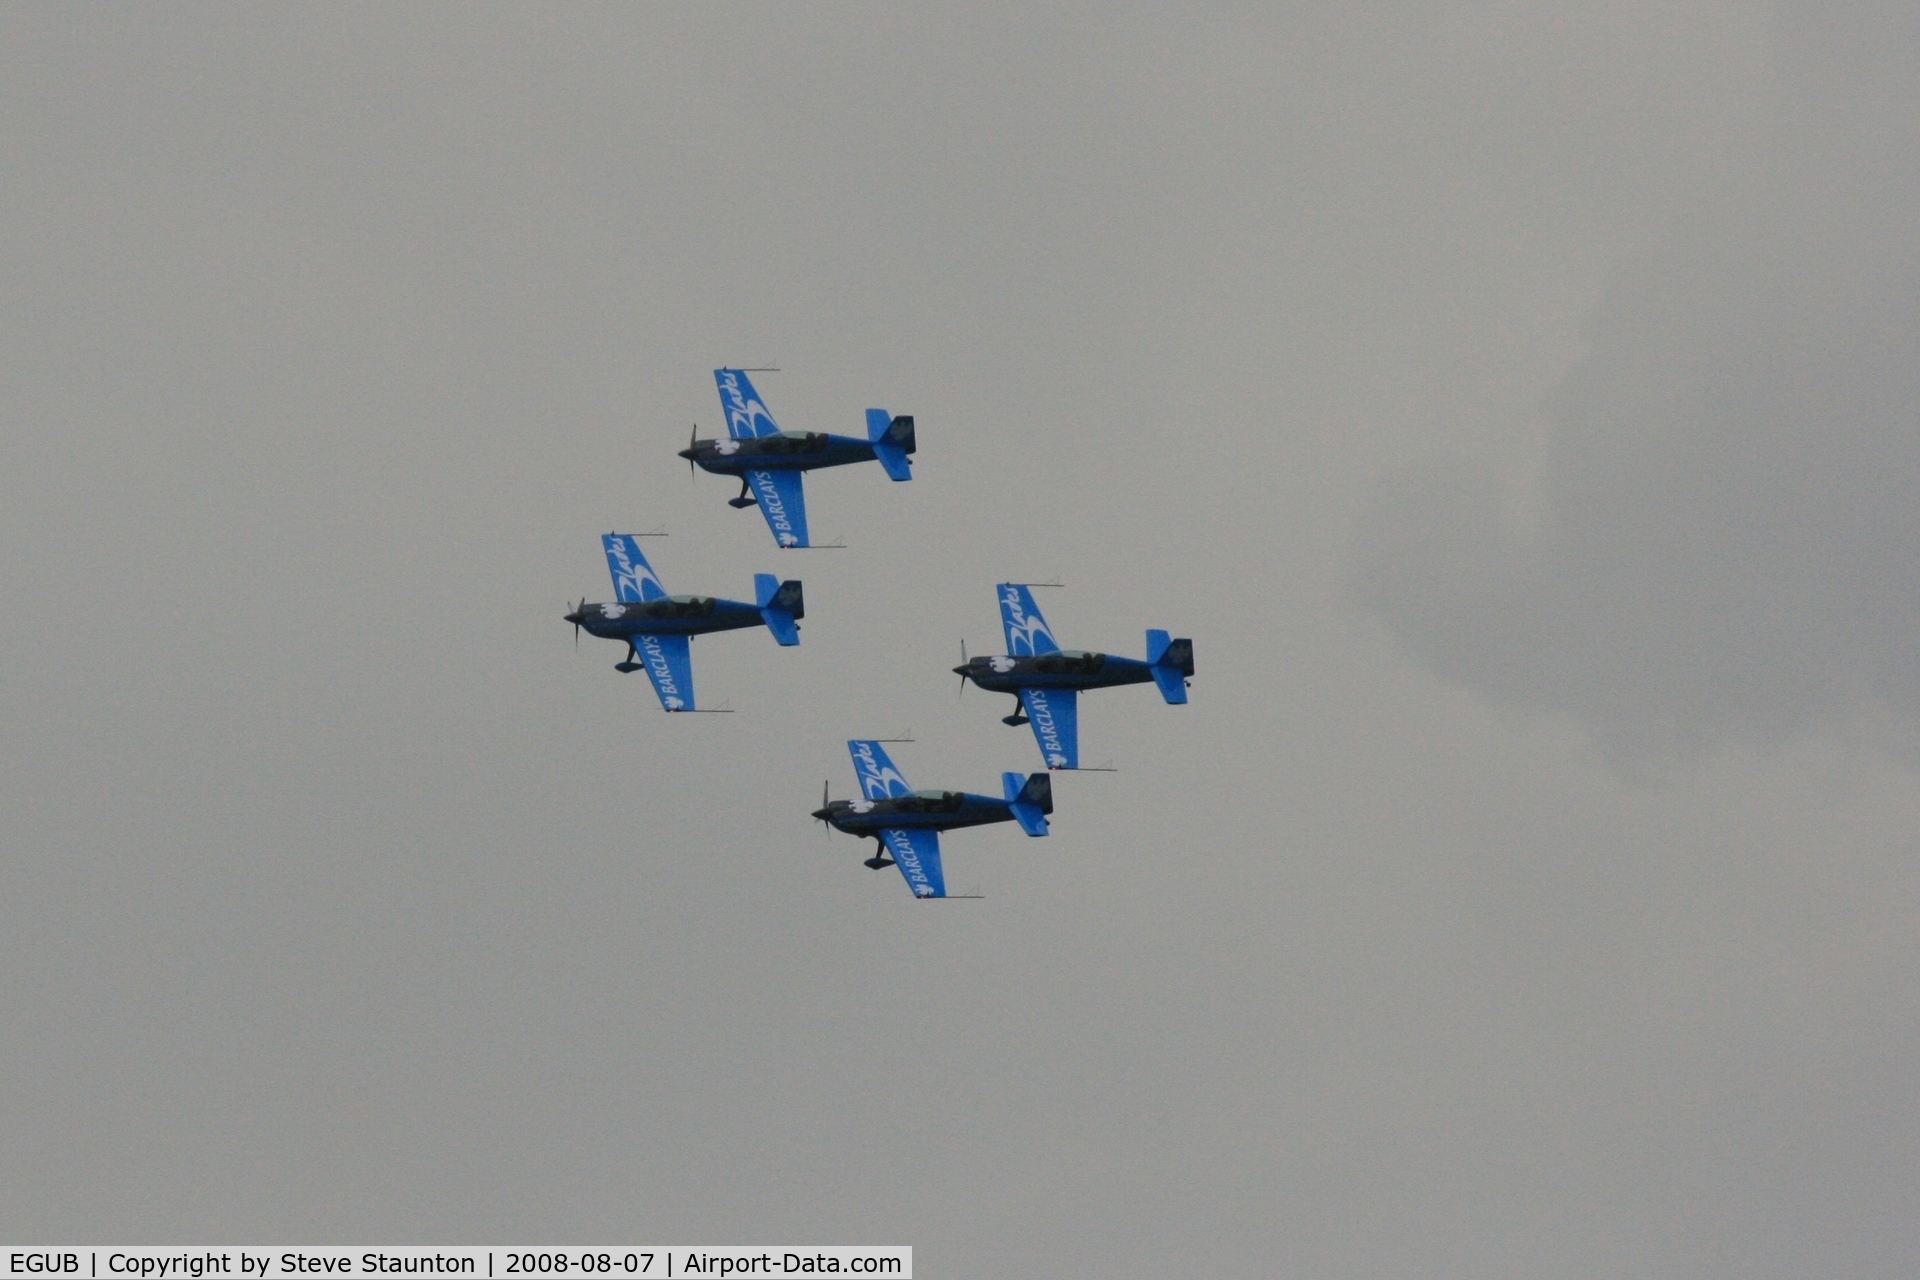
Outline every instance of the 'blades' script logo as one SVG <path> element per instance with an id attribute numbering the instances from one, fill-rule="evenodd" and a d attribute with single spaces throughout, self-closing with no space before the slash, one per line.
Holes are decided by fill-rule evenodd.
<path id="1" fill-rule="evenodd" d="M 854 749 L 854 759 L 865 794 L 869 797 L 885 798 L 898 794 L 903 794 L 910 789 L 901 775 L 889 765 L 883 767 L 879 762 L 870 744 L 861 741 Z"/>
<path id="2" fill-rule="evenodd" d="M 1049 628 L 1036 609 L 1030 618 L 1025 610 L 1020 588 L 1010 584 L 1005 587 L 1001 601 L 1010 652 L 1016 656 L 1030 656 L 1038 652 L 1034 642 L 1035 637 L 1042 636 L 1057 649 L 1057 643 Z"/>
<path id="3" fill-rule="evenodd" d="M 776 434 L 778 429 L 771 415 L 757 399 L 743 397 L 738 380 L 732 371 L 721 371 L 720 386 L 724 410 L 728 413 L 730 433 L 737 439 Z M 764 431 L 759 424 L 763 419 L 766 425 Z"/>
<path id="4" fill-rule="evenodd" d="M 605 543 L 613 573 L 616 596 L 624 602 L 637 602 L 666 595 L 664 587 L 640 554 L 636 545 L 630 547 L 629 539 L 623 536 L 607 536 Z"/>

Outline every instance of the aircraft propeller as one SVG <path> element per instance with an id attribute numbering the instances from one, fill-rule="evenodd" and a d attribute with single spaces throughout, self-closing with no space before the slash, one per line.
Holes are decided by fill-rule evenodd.
<path id="1" fill-rule="evenodd" d="M 830 811 L 830 801 L 829 797 L 830 785 L 830 780 L 823 780 L 822 807 L 812 815 L 817 820 L 821 822 L 825 829 L 825 837 L 830 841 L 832 829 L 832 825 L 828 818 Z"/>
<path id="2" fill-rule="evenodd" d="M 690 475 L 690 484 L 697 484 L 697 475 L 694 454 L 697 443 L 697 423 L 694 423 L 690 434 L 689 447 L 687 453 Z"/>
<path id="3" fill-rule="evenodd" d="M 568 610 L 562 619 L 573 624 L 576 651 L 578 649 L 580 632 L 586 600 L 584 594 L 578 606 L 567 600 Z"/>
<path id="4" fill-rule="evenodd" d="M 960 642 L 962 657 L 960 665 L 953 670 L 960 676 L 960 681 L 958 697 L 963 697 L 967 681 L 968 658 L 964 638 Z"/>

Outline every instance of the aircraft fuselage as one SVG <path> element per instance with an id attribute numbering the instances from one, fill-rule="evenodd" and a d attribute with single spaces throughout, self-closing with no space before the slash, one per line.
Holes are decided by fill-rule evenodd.
<path id="1" fill-rule="evenodd" d="M 886 828 L 919 828 L 943 830 L 1015 820 L 1007 800 L 963 792 L 926 791 L 880 800 L 835 800 L 813 814 L 841 831 L 869 837 Z"/>
<path id="2" fill-rule="evenodd" d="M 641 603 L 588 603 L 565 617 L 596 637 L 626 641 L 637 635 L 699 634 L 764 625 L 760 608 L 743 602 L 698 596 L 672 596 Z"/>
<path id="3" fill-rule="evenodd" d="M 854 437 L 820 433 L 783 432 L 775 435 L 754 438 L 697 440 L 678 454 L 711 473 L 738 476 L 749 470 L 808 470 L 876 460 L 872 442 Z"/>
<path id="4" fill-rule="evenodd" d="M 1150 682 L 1153 678 L 1151 667 L 1145 661 L 1086 651 L 1060 651 L 1030 656 L 978 656 L 953 669 L 983 689 L 995 692 L 1016 693 L 1025 687 L 1081 690 Z"/>

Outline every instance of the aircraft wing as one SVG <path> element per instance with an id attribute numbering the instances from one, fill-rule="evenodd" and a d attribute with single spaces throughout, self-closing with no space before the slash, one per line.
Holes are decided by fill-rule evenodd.
<path id="1" fill-rule="evenodd" d="M 1009 655 L 1017 657 L 1056 652 L 1059 648 L 1051 631 L 1037 607 L 1028 587 L 1020 584 L 1002 583 L 997 587 Z"/>
<path id="2" fill-rule="evenodd" d="M 853 763 L 861 786 L 863 798 L 869 800 L 883 799 L 906 795 L 911 789 L 879 742 L 875 740 L 850 740 L 848 744 Z"/>
<path id="3" fill-rule="evenodd" d="M 747 470 L 745 477 L 777 544 L 782 547 L 809 547 L 803 492 L 802 472 L 795 470 L 781 469 L 777 470 Z"/>
<path id="4" fill-rule="evenodd" d="M 1026 711 L 1043 759 L 1049 769 L 1078 769 L 1077 732 L 1077 691 L 1068 689 L 1022 688 L 1018 694 Z"/>
<path id="5" fill-rule="evenodd" d="M 636 603 L 662 598 L 668 594 L 642 553 L 634 535 L 611 533 L 602 536 L 617 601 L 625 603 Z"/>
<path id="6" fill-rule="evenodd" d="M 749 439 L 779 434 L 779 429 L 771 414 L 765 407 L 744 371 L 731 369 L 714 370 L 723 411 L 727 416 L 729 433 L 732 439 Z"/>
<path id="7" fill-rule="evenodd" d="M 670 712 L 695 710 L 695 700 L 691 668 L 690 637 L 686 635 L 635 635 L 632 640 L 636 658 L 648 675 L 664 709 Z"/>
<path id="8" fill-rule="evenodd" d="M 911 891 L 919 898 L 946 898 L 937 831 L 923 828 L 887 828 L 881 830 L 880 835 L 903 875 Z"/>

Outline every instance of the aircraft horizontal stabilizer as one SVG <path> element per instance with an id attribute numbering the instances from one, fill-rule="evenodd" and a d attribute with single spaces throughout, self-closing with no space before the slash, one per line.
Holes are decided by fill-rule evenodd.
<path id="1" fill-rule="evenodd" d="M 1015 819 L 1029 836 L 1046 836 L 1049 829 L 1044 815 L 1052 812 L 1051 779 L 1047 773 L 1037 772 L 1024 778 L 1018 773 L 1008 772 L 1003 774 L 1003 791 Z"/>

